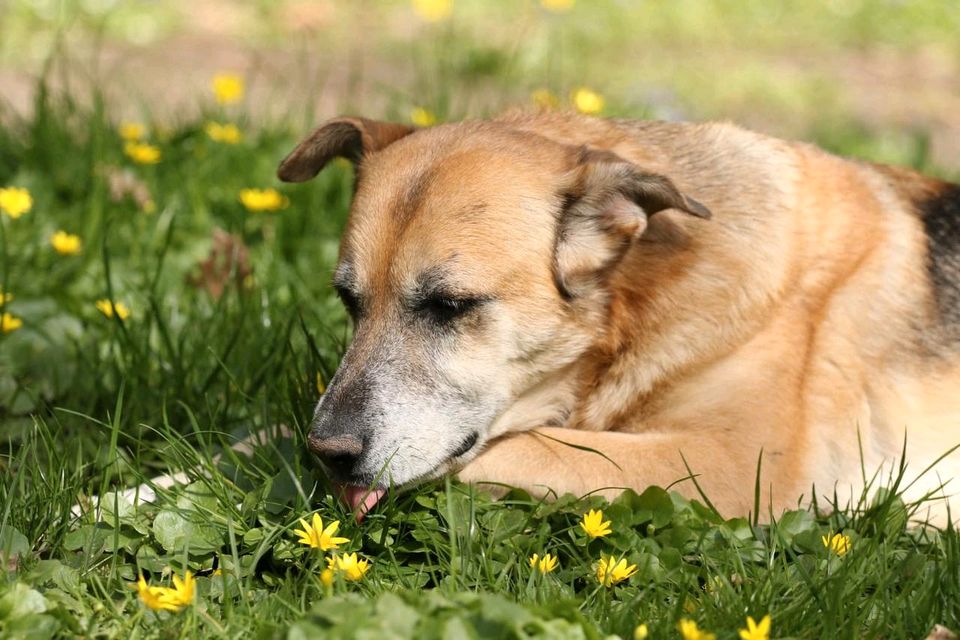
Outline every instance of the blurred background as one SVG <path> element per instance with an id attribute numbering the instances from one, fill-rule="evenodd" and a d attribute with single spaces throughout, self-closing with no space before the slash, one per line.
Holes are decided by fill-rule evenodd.
<path id="1" fill-rule="evenodd" d="M 300 129 L 342 112 L 425 122 L 486 115 L 514 105 L 572 105 L 593 113 L 676 120 L 726 119 L 778 136 L 806 139 L 845 153 L 954 173 L 960 168 L 960 3 L 950 0 L 632 0 L 403 0 L 382 2 L 337 0 L 0 0 L 0 110 L 22 114 L 30 111 L 36 97 L 37 77 L 46 74 L 51 86 L 81 97 L 97 86 L 116 118 L 147 118 L 160 121 L 190 118 L 201 109 L 213 74 L 234 73 L 246 80 L 245 107 L 251 118 Z"/>

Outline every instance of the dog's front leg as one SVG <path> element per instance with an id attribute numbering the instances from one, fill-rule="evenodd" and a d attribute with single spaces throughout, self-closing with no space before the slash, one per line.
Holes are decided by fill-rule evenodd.
<path id="1" fill-rule="evenodd" d="M 582 496 L 594 492 L 611 498 L 627 487 L 639 491 L 651 485 L 670 486 L 691 497 L 697 497 L 697 490 L 690 478 L 691 471 L 709 499 L 724 513 L 746 513 L 752 506 L 758 446 L 756 452 L 744 442 L 733 442 L 728 431 L 714 430 L 689 433 L 642 433 L 600 432 L 544 427 L 532 431 L 508 435 L 493 442 L 474 460 L 465 466 L 458 475 L 461 480 L 480 485 L 506 485 L 520 488 L 538 496 L 571 493 Z"/>

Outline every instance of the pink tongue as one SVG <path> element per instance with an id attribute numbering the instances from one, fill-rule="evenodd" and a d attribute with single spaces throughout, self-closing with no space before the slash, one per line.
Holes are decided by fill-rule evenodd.
<path id="1" fill-rule="evenodd" d="M 350 485 L 340 485 L 337 488 L 343 501 L 355 512 L 357 522 L 361 521 L 366 513 L 375 506 L 378 501 L 386 494 L 386 489 L 378 487 L 371 489 L 369 487 Z"/>

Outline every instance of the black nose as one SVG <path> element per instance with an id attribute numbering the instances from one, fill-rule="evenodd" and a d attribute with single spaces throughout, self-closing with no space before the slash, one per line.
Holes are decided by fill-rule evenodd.
<path id="1" fill-rule="evenodd" d="M 307 437 L 307 444 L 310 451 L 319 457 L 324 464 L 333 474 L 341 478 L 349 477 L 353 474 L 363 451 L 363 445 L 361 440 L 358 436 L 341 434 L 332 436 L 323 436 L 314 432 Z"/>

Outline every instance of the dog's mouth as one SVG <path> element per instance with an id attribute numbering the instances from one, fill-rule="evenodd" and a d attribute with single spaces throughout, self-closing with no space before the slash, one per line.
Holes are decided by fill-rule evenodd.
<path id="1" fill-rule="evenodd" d="M 387 493 L 387 489 L 377 486 L 373 487 L 353 485 L 335 485 L 335 491 L 343 502 L 354 512 L 356 520 L 359 523 L 364 517 Z"/>
<path id="2" fill-rule="evenodd" d="M 453 453 L 451 454 L 450 459 L 454 459 L 459 458 L 467 454 L 477 443 L 480 435 L 475 431 L 468 435 Z"/>
<path id="3" fill-rule="evenodd" d="M 334 484 L 335 492 L 354 514 L 357 522 L 361 522 L 367 513 L 374 508 L 379 501 L 388 493 L 385 487 L 350 484 Z M 450 464 L 457 459 L 469 452 L 478 443 L 479 437 L 478 432 L 473 432 L 464 439 L 448 459 L 446 464 Z M 418 480 L 425 480 L 435 476 L 431 473 L 424 476 Z M 416 480 L 408 484 L 416 484 Z"/>

